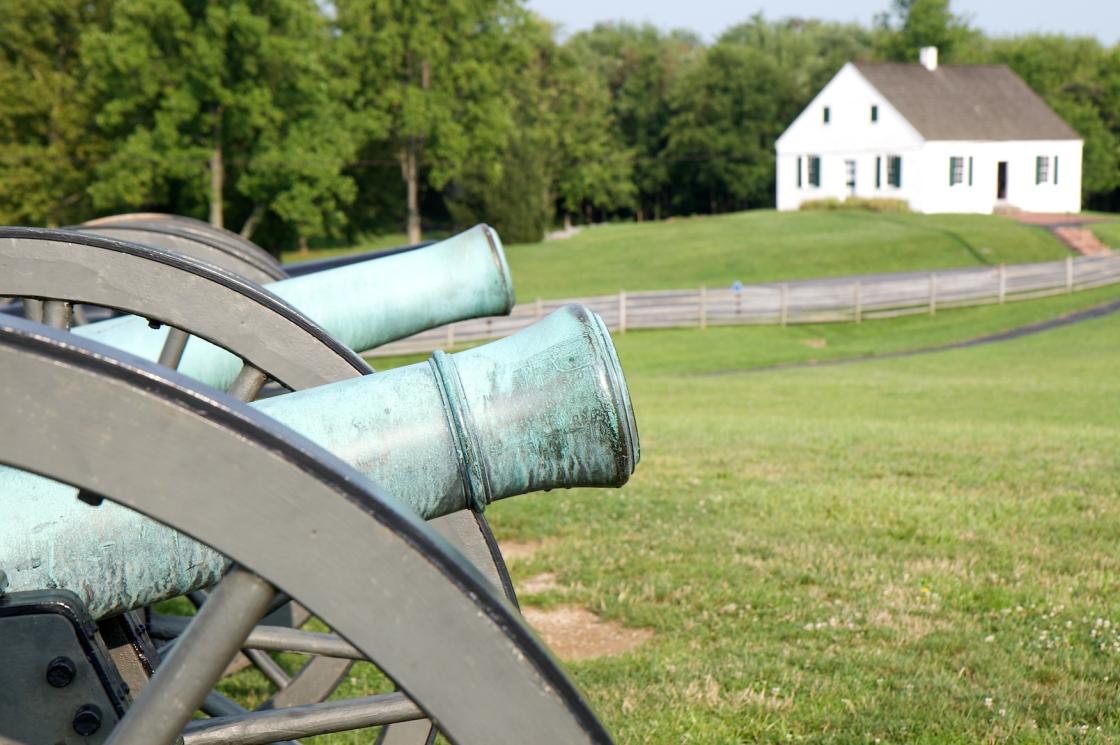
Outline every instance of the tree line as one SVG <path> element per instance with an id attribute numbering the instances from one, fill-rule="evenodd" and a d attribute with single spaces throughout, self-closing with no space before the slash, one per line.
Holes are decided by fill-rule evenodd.
<path id="1" fill-rule="evenodd" d="M 944 63 L 1007 63 L 1085 139 L 1083 190 L 1087 207 L 1120 209 L 1120 44 L 1109 48 L 1094 39 L 1049 35 L 989 38 L 951 11 L 948 0 L 894 0 L 870 27 L 814 20 L 750 18 L 707 44 L 691 32 L 610 22 L 560 40 L 556 28 L 512 0 L 122 0 L 4 0 L 0 24 L 0 223 L 58 226 L 112 212 L 143 210 L 197 215 L 275 248 L 403 228 L 417 241 L 423 229 L 491 221 L 509 241 L 537 240 L 553 225 L 613 219 L 651 219 L 773 205 L 775 139 L 837 70 L 850 60 L 916 61 L 920 46 L 937 45 Z"/>

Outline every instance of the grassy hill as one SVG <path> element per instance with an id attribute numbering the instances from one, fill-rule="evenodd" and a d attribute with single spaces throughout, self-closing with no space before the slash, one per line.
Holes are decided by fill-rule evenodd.
<path id="1" fill-rule="evenodd" d="M 879 272 L 931 269 L 1061 259 L 1068 251 L 1044 229 L 1024 226 L 1005 217 L 974 215 L 875 214 L 855 211 L 777 213 L 769 209 L 716 216 L 680 218 L 659 222 L 613 224 L 588 228 L 570 239 L 506 247 L 518 297 L 524 301 L 538 297 L 555 298 L 641 290 L 728 286 L 736 280 L 746 283 Z M 404 236 L 385 236 L 349 249 L 316 250 L 309 255 L 285 254 L 285 261 L 295 261 L 400 245 Z"/>
<path id="2" fill-rule="evenodd" d="M 1115 250 L 1120 250 L 1120 220 L 1113 222 L 1107 222 L 1092 224 L 1090 228 L 1102 242 Z"/>
<path id="3" fill-rule="evenodd" d="M 729 286 L 735 279 L 746 283 L 891 271 L 915 270 L 1061 259 L 1068 251 L 1045 230 L 1026 226 L 1000 216 L 962 215 L 886 215 L 852 211 L 781 213 L 761 210 L 710 217 L 694 217 L 655 223 L 627 223 L 590 228 L 567 240 L 507 247 L 517 293 L 521 299 L 555 298 L 638 290 Z"/>

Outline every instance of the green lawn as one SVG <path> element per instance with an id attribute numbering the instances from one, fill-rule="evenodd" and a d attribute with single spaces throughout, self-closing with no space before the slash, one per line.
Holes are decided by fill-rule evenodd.
<path id="1" fill-rule="evenodd" d="M 729 359 L 710 356 L 709 336 L 696 330 L 671 342 L 679 359 L 711 359 L 708 367 L 666 365 L 664 331 L 630 335 L 621 344 L 642 435 L 643 463 L 624 490 L 539 494 L 495 505 L 490 515 L 500 537 L 546 541 L 546 549 L 526 564 L 514 564 L 515 580 L 553 571 L 566 589 L 524 599 L 535 604 L 578 602 L 611 619 L 656 631 L 653 641 L 624 657 L 568 665 L 621 743 L 787 741 L 843 742 L 1112 741 L 1119 737 L 1120 581 L 1120 429 L 1115 418 L 1120 400 L 1120 315 L 1017 340 L 954 352 L 839 367 L 728 374 Z M 744 352 L 747 362 L 771 360 Z"/>
<path id="2" fill-rule="evenodd" d="M 1102 242 L 1115 250 L 1120 250 L 1120 220 L 1116 221 L 1098 223 L 1090 225 L 1091 229 Z"/>
<path id="3" fill-rule="evenodd" d="M 760 210 L 720 216 L 685 218 L 657 223 L 609 225 L 587 229 L 571 239 L 529 245 L 509 246 L 507 252 L 517 292 L 521 299 L 568 297 L 631 290 L 687 288 L 700 286 L 723 287 L 737 280 L 745 283 L 815 277 L 1062 259 L 1069 252 L 1044 229 L 1025 226 L 1000 216 L 964 215 L 875 214 L 856 211 L 782 213 Z"/>
<path id="4" fill-rule="evenodd" d="M 544 542 L 537 556 L 511 565 L 517 584 L 541 572 L 555 573 L 562 589 L 521 597 L 538 608 L 572 602 L 630 626 L 653 629 L 654 639 L 622 657 L 565 664 L 620 743 L 857 742 L 1109 742 L 1119 738 L 1120 582 L 1120 429 L 1115 421 L 1120 399 L 1120 314 L 997 344 L 935 354 L 830 367 L 765 370 L 772 364 L 865 356 L 968 339 L 1055 317 L 1120 297 L 1115 287 L 1042 300 L 857 324 L 639 332 L 616 338 L 641 431 L 642 463 L 625 489 L 558 491 L 502 501 L 487 512 L 500 538 Z M 359 666 L 338 695 L 361 695 L 385 689 L 386 681 L 367 666 Z M 262 680 L 246 673 L 226 689 L 258 701 Z M 342 734 L 309 740 L 324 745 L 359 745 L 368 735 Z M 377 359 L 383 368 L 418 358 Z"/>
<path id="5" fill-rule="evenodd" d="M 622 223 L 589 228 L 570 239 L 505 247 L 518 297 L 524 301 L 537 297 L 556 298 L 641 290 L 729 286 L 735 279 L 745 283 L 890 271 L 916 270 L 1061 259 L 1069 252 L 1043 228 L 1025 226 L 1004 217 L 976 215 L 875 214 L 855 211 L 777 213 L 769 209 L 707 217 L 680 218 L 654 223 Z M 385 236 L 356 248 L 314 251 L 308 256 L 285 254 L 285 260 L 292 261 L 404 244 L 404 235 Z"/>

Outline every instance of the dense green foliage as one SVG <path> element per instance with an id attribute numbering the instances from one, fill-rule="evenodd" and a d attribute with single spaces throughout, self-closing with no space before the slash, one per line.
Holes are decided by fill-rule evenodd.
<path id="1" fill-rule="evenodd" d="M 871 27 L 800 19 L 768 20 L 758 14 L 707 45 L 690 32 L 608 23 L 559 41 L 552 25 L 528 12 L 520 0 L 341 0 L 327 4 L 309 0 L 45 0 L 35 3 L 8 3 L 0 22 L 0 150 L 0 220 L 57 225 L 103 213 L 140 209 L 188 213 L 230 226 L 275 249 L 403 229 L 415 240 L 423 228 L 444 230 L 487 219 L 515 242 L 536 240 L 554 224 L 721 212 L 772 204 L 774 140 L 826 81 L 848 60 L 914 60 L 919 46 L 936 44 L 946 62 L 1004 62 L 1012 67 L 1086 139 L 1083 190 L 1087 206 L 1105 210 L 1120 207 L 1120 45 L 1109 49 L 1092 39 L 1045 35 L 989 39 L 952 11 L 948 0 L 894 0 Z"/>

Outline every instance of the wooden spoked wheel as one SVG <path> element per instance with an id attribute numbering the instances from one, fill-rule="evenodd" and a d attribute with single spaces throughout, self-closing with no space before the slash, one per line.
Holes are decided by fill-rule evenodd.
<path id="1" fill-rule="evenodd" d="M 333 382 L 371 372 L 364 362 L 296 310 L 255 284 L 196 259 L 155 248 L 75 232 L 9 228 L 0 231 L 0 294 L 37 299 L 43 303 L 45 319 L 64 330 L 70 318 L 68 310 L 75 302 L 99 305 L 143 316 L 171 327 L 157 358 L 168 367 L 175 367 L 191 335 L 219 346 L 240 358 L 243 365 L 229 392 L 245 401 L 253 398 L 267 379 L 276 380 L 292 390 Z M 278 689 L 265 708 L 280 708 L 320 702 L 333 692 L 350 667 L 351 657 L 313 656 L 297 675 L 289 677 L 264 651 L 247 649 L 248 656 Z M 498 548 L 481 514 L 465 511 L 431 521 L 431 525 L 474 563 L 481 573 L 513 603 L 517 603 Z M 384 733 L 395 742 L 422 742 L 428 739 L 430 726 L 416 723 Z M 208 713 L 236 714 L 236 708 L 214 695 L 206 701 Z M 297 628 L 309 615 L 298 605 L 291 611 Z"/>

